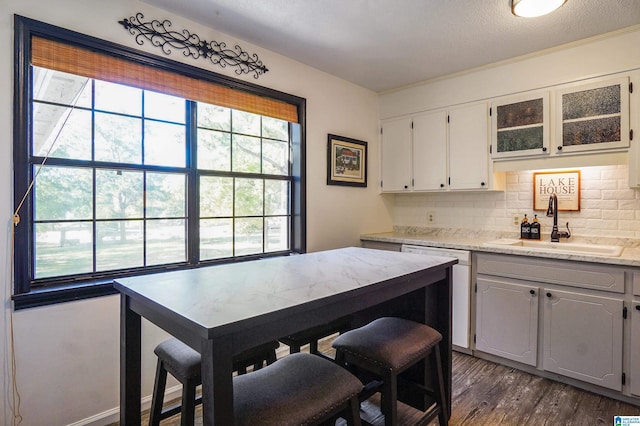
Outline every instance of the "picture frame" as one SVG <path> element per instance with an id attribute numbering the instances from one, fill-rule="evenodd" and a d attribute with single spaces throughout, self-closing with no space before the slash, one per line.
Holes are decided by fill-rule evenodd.
<path id="1" fill-rule="evenodd" d="M 368 167 L 367 160 L 368 155 L 367 142 L 332 134 L 328 134 L 327 153 L 327 185 L 335 185 L 359 187 L 367 187 L 367 171 Z"/>
<path id="2" fill-rule="evenodd" d="M 555 193 L 558 200 L 558 211 L 580 211 L 580 170 L 567 170 L 565 171 L 541 172 L 534 172 L 533 177 L 533 209 L 536 211 L 547 211 L 549 204 L 549 199 L 551 194 Z"/>

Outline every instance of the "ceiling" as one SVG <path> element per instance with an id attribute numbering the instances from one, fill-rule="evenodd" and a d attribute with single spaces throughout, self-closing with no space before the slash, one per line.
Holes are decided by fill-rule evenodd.
<path id="1" fill-rule="evenodd" d="M 210 27 L 375 91 L 384 91 L 572 42 L 600 34 L 640 24 L 640 0 L 571 0 L 552 14 L 536 18 L 518 18 L 511 14 L 509 0 L 189 0 L 142 0 L 147 3 L 159 7 Z M 165 19 L 169 17 L 158 16 L 154 19 Z"/>

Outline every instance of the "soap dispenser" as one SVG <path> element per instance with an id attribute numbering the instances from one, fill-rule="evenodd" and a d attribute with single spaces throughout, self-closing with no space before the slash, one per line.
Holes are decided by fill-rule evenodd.
<path id="1" fill-rule="evenodd" d="M 540 240 L 541 238 L 540 232 L 541 228 L 541 226 L 538 220 L 537 215 L 536 213 L 532 222 L 530 226 L 530 237 L 531 239 Z"/>
<path id="2" fill-rule="evenodd" d="M 527 215 L 525 214 L 521 224 L 521 234 L 520 238 L 523 239 L 530 239 L 531 237 L 531 225 L 528 221 Z"/>

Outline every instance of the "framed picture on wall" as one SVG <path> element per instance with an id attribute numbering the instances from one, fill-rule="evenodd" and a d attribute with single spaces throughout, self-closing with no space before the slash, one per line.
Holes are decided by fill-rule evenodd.
<path id="1" fill-rule="evenodd" d="M 337 185 L 361 187 L 367 187 L 367 142 L 341 136 L 330 134 L 328 135 L 327 158 L 327 185 Z"/>
<path id="2" fill-rule="evenodd" d="M 580 211 L 580 170 L 571 170 L 569 171 L 547 172 L 534 172 L 533 177 L 534 210 L 539 211 L 545 211 L 548 209 L 550 196 L 555 193 L 558 200 L 558 211 Z"/>

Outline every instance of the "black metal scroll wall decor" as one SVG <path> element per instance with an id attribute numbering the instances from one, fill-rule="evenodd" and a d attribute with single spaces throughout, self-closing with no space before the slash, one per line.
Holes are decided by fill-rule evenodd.
<path id="1" fill-rule="evenodd" d="M 144 16 L 141 12 L 135 15 L 117 22 L 134 35 L 138 45 L 143 45 L 145 39 L 155 46 L 160 47 L 165 55 L 170 55 L 173 49 L 182 50 L 184 56 L 196 59 L 202 57 L 223 68 L 227 66 L 236 67 L 235 74 L 252 74 L 256 79 L 262 74 L 268 71 L 256 54 L 249 54 L 238 45 L 233 49 L 227 48 L 226 43 L 222 42 L 202 40 L 199 36 L 185 29 L 180 32 L 171 29 L 172 23 L 168 20 L 161 21 L 155 20 L 143 22 Z"/>

